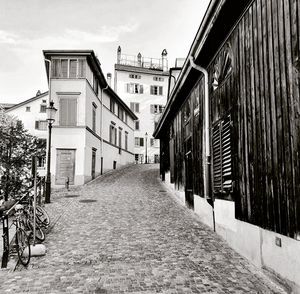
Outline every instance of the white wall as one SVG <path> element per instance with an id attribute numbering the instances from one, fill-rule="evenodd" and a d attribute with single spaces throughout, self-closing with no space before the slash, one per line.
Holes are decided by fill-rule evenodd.
<path id="1" fill-rule="evenodd" d="M 48 130 L 39 130 L 35 129 L 35 121 L 39 121 L 40 120 L 45 121 L 47 117 L 46 118 L 46 113 L 41 113 L 40 110 L 40 105 L 42 104 L 42 100 L 46 100 L 46 104 L 48 105 L 48 95 L 41 95 L 41 96 L 33 101 L 29 101 L 29 102 L 19 106 L 17 106 L 12 109 L 7 110 L 7 114 L 11 115 L 16 117 L 22 121 L 24 125 L 24 128 L 28 130 L 30 134 L 36 136 L 40 138 L 46 139 L 47 138 Z M 26 107 L 30 107 L 30 112 L 26 112 Z"/>
<path id="2" fill-rule="evenodd" d="M 147 154 L 153 160 L 155 154 L 159 155 L 159 142 L 157 139 L 155 146 L 150 146 L 150 138 L 153 138 L 152 135 L 154 131 L 154 121 L 158 121 L 160 115 L 154 115 L 150 113 L 150 104 L 158 104 L 165 105 L 167 101 L 168 81 L 168 76 L 162 76 L 160 71 L 156 75 L 148 73 L 135 73 L 141 76 L 141 79 L 135 79 L 129 78 L 129 74 L 131 74 L 134 72 L 121 71 L 119 70 L 115 72 L 115 87 L 118 94 L 130 108 L 130 102 L 140 103 L 140 112 L 135 114 L 139 117 L 140 125 L 140 130 L 134 132 L 134 137 L 141 137 L 145 138 L 145 134 L 147 131 L 148 135 Z M 142 84 L 144 89 L 143 94 L 131 94 L 126 92 L 126 83 L 133 83 Z M 163 95 L 150 95 L 150 86 L 152 85 L 163 86 Z M 135 153 L 141 154 L 145 154 L 146 149 L 145 146 L 145 140 L 144 142 L 144 146 L 140 147 L 135 147 Z M 159 76 L 164 78 L 164 81 L 154 81 L 153 78 L 155 76 Z"/>

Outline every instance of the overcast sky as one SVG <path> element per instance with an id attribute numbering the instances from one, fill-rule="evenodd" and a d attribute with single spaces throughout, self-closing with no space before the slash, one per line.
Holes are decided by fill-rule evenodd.
<path id="1" fill-rule="evenodd" d="M 174 66 L 175 57 L 186 57 L 209 2 L 209 0 L 50 0 L 0 0 L 0 103 L 18 103 L 34 96 L 38 90 L 44 91 L 48 89 L 42 51 L 44 49 L 93 49 L 99 58 L 104 74 L 108 72 L 113 73 L 117 48 L 120 44 L 123 54 L 137 55 L 140 51 L 143 56 L 156 58 L 160 58 L 162 50 L 166 49 L 168 53 L 169 66 Z"/>

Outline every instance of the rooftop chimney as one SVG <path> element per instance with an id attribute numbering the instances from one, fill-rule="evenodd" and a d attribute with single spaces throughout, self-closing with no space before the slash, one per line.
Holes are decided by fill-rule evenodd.
<path id="1" fill-rule="evenodd" d="M 112 74 L 111 73 L 107 73 L 107 82 L 110 87 L 111 87 L 111 80 Z"/>
<path id="2" fill-rule="evenodd" d="M 168 71 L 168 67 L 167 52 L 165 48 L 162 52 L 162 68 L 164 72 Z"/>
<path id="3" fill-rule="evenodd" d="M 118 46 L 117 53 L 117 64 L 120 64 L 121 58 L 121 48 L 122 47 Z"/>
<path id="4" fill-rule="evenodd" d="M 39 89 L 36 94 L 36 96 L 37 96 L 41 95 L 41 91 Z"/>

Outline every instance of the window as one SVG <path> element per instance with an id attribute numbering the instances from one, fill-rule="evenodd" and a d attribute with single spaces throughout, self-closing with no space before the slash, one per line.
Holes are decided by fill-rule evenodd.
<path id="1" fill-rule="evenodd" d="M 143 85 L 131 83 L 130 84 L 126 84 L 126 91 L 127 93 L 136 94 L 142 94 L 143 92 Z"/>
<path id="2" fill-rule="evenodd" d="M 47 101 L 46 100 L 42 100 L 42 103 L 47 103 Z"/>
<path id="3" fill-rule="evenodd" d="M 123 121 L 124 119 L 124 111 L 121 106 L 118 106 L 118 115 L 119 119 Z"/>
<path id="4" fill-rule="evenodd" d="M 139 146 L 143 147 L 144 145 L 144 138 L 136 137 L 135 138 L 135 146 Z"/>
<path id="5" fill-rule="evenodd" d="M 140 103 L 130 102 L 130 109 L 134 112 L 139 113 L 139 109 Z"/>
<path id="6" fill-rule="evenodd" d="M 119 147 L 121 150 L 122 146 L 122 131 L 119 127 Z"/>
<path id="7" fill-rule="evenodd" d="M 232 161 L 231 138 L 231 134 L 232 122 L 229 114 L 226 118 L 220 121 L 213 126 L 212 142 L 213 164 L 213 189 L 214 193 L 221 194 L 227 194 L 231 192 L 232 188 L 232 166 L 231 161 Z"/>
<path id="8" fill-rule="evenodd" d="M 115 113 L 115 103 L 113 99 L 110 99 L 110 111 L 114 113 Z"/>
<path id="9" fill-rule="evenodd" d="M 77 76 L 77 59 L 73 60 L 75 59 L 71 59 L 70 62 L 70 70 L 69 77 L 72 78 L 76 78 Z"/>
<path id="10" fill-rule="evenodd" d="M 128 132 L 125 131 L 125 150 L 128 150 Z"/>
<path id="11" fill-rule="evenodd" d="M 135 74 L 129 74 L 129 78 L 136 79 L 141 79 L 141 75 Z"/>
<path id="12" fill-rule="evenodd" d="M 155 114 L 162 113 L 164 108 L 164 107 L 163 105 L 155 104 L 154 105 L 150 105 L 150 113 Z"/>
<path id="13" fill-rule="evenodd" d="M 109 138 L 109 142 L 114 145 L 118 144 L 117 143 L 117 130 L 114 125 L 110 125 Z"/>
<path id="14" fill-rule="evenodd" d="M 125 122 L 127 125 L 128 121 L 128 115 L 125 111 Z"/>
<path id="15" fill-rule="evenodd" d="M 155 139 L 154 138 L 150 138 L 150 146 L 154 146 L 155 144 Z"/>
<path id="16" fill-rule="evenodd" d="M 161 86 L 151 85 L 150 88 L 150 94 L 153 95 L 163 95 L 163 87 Z"/>
<path id="17" fill-rule="evenodd" d="M 155 77 L 157 76 L 153 77 L 153 80 L 156 81 L 164 81 L 164 78 L 160 77 Z"/>
<path id="18" fill-rule="evenodd" d="M 86 78 L 86 63 L 85 59 L 53 59 L 52 62 L 52 77 L 55 78 Z"/>
<path id="19" fill-rule="evenodd" d="M 92 129 L 95 133 L 96 131 L 96 109 L 97 107 L 95 103 L 93 103 L 92 106 Z"/>
<path id="20" fill-rule="evenodd" d="M 139 120 L 135 120 L 135 130 L 139 130 L 140 128 L 140 124 Z"/>
<path id="21" fill-rule="evenodd" d="M 47 128 L 48 124 L 46 120 L 44 121 L 35 121 L 35 129 L 40 130 L 47 130 Z"/>
<path id="22" fill-rule="evenodd" d="M 157 128 L 158 124 L 158 122 L 154 122 L 154 130 Z"/>
<path id="23" fill-rule="evenodd" d="M 76 126 L 77 124 L 77 99 L 73 97 L 70 97 L 66 98 L 60 98 L 59 101 L 59 108 L 60 116 L 59 114 L 60 124 L 62 126 Z"/>
<path id="24" fill-rule="evenodd" d="M 26 108 L 26 112 L 30 112 L 31 110 L 30 106 L 27 106 Z"/>
<path id="25" fill-rule="evenodd" d="M 40 112 L 42 113 L 46 113 L 46 105 L 45 104 L 41 104 L 40 107 Z"/>

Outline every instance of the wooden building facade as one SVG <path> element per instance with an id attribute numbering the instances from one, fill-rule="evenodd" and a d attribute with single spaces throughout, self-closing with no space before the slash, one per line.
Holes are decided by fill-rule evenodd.
<path id="1" fill-rule="evenodd" d="M 185 192 L 185 199 L 188 206 L 193 207 L 195 195 L 205 198 L 213 204 L 214 200 L 230 201 L 234 203 L 235 219 L 296 240 L 300 240 L 300 83 L 300 2 L 296 0 L 258 0 L 252 1 L 212 0 L 200 26 L 178 80 L 171 93 L 162 118 L 155 132 L 155 136 L 161 140 L 161 175 L 170 172 L 170 181 L 175 184 L 175 188 Z M 205 86 L 208 82 L 209 127 L 209 153 L 205 151 L 206 138 L 205 129 Z M 192 63 L 191 59 L 208 73 L 208 80 Z M 205 177 L 209 186 L 209 193 L 205 194 Z M 209 173 L 205 176 L 205 167 L 208 163 Z"/>

